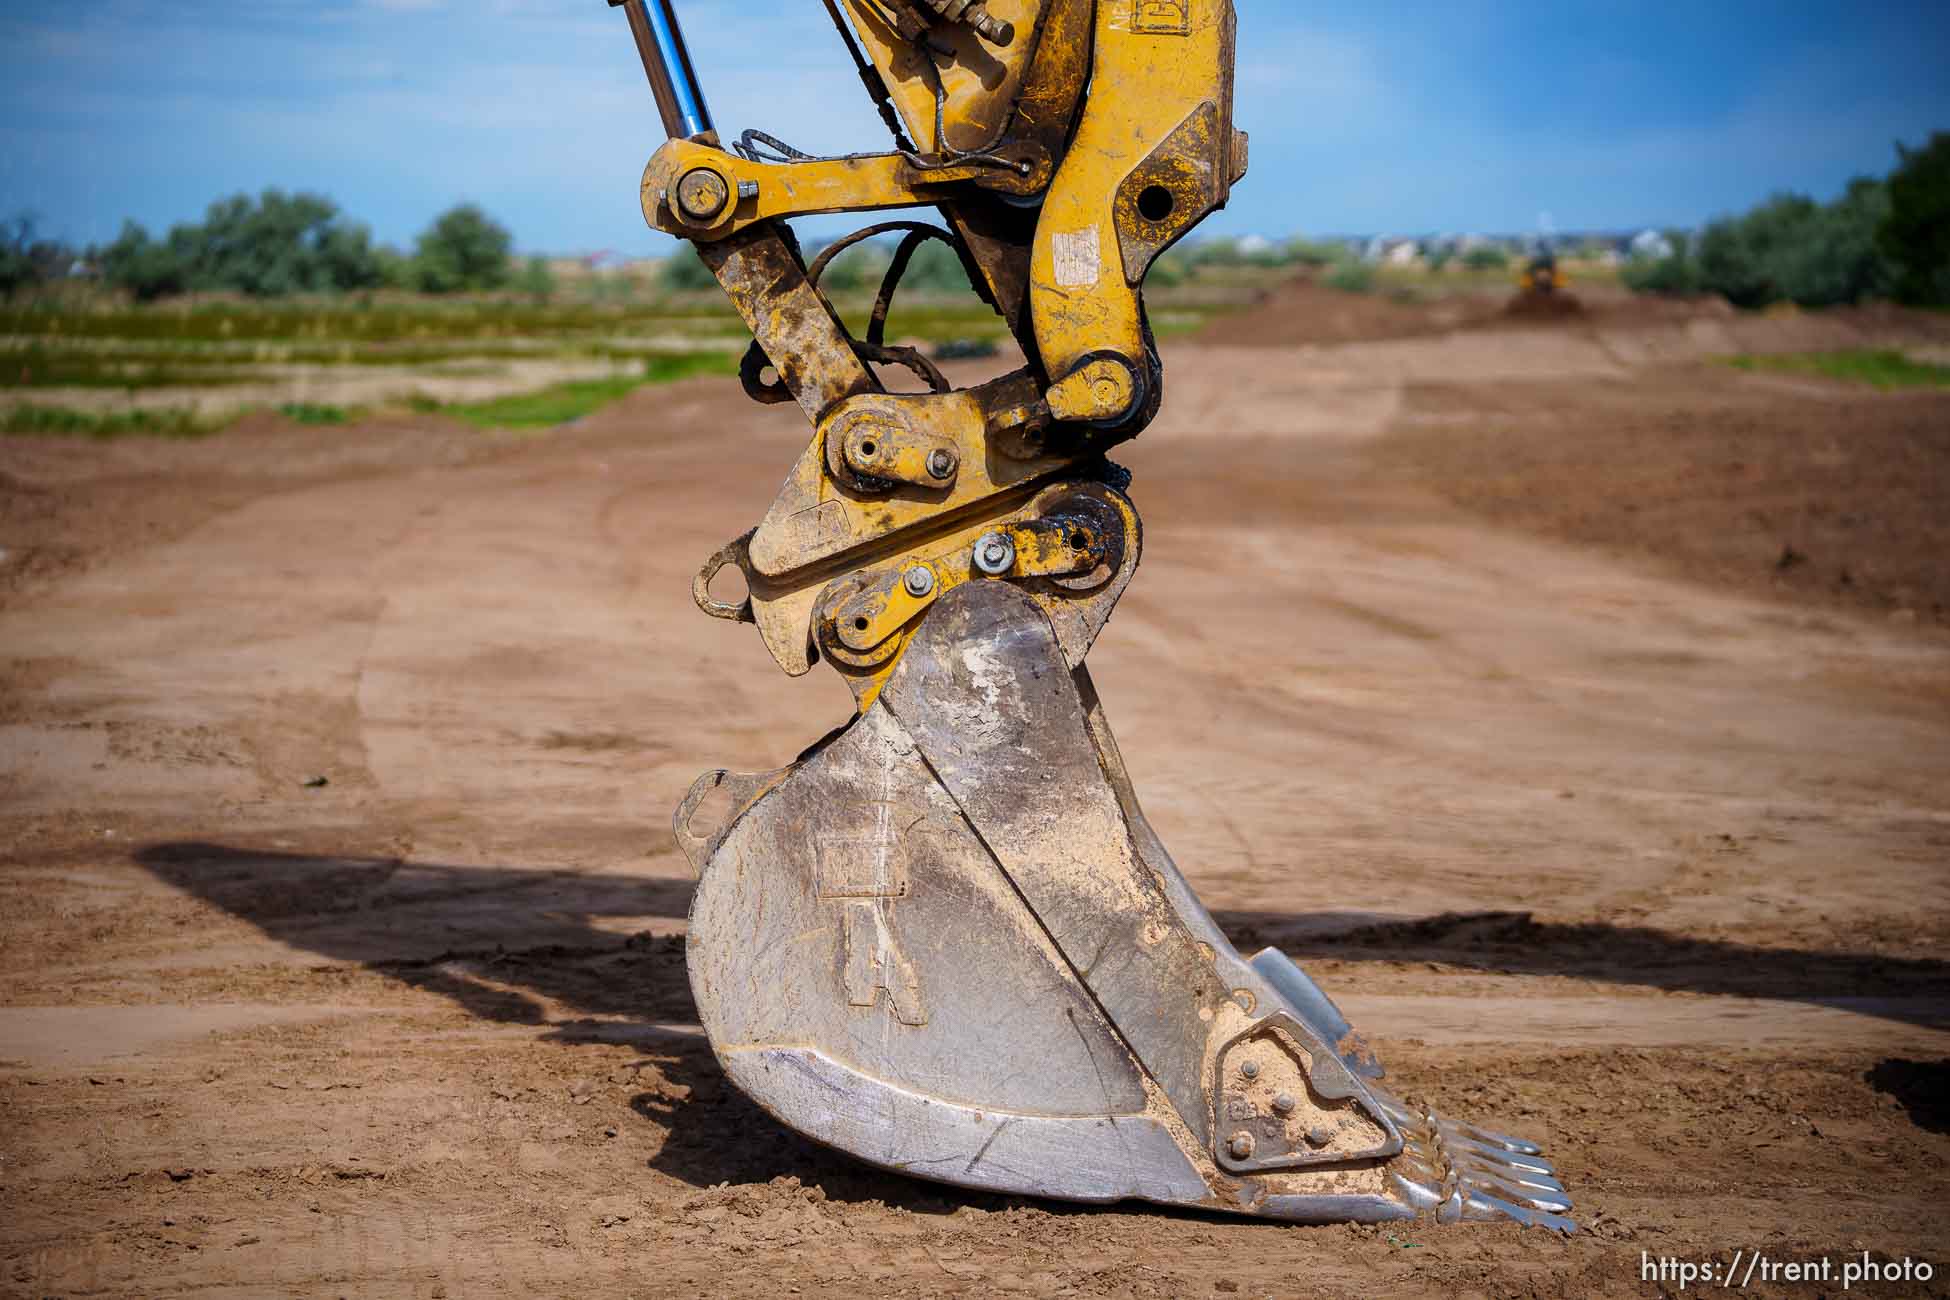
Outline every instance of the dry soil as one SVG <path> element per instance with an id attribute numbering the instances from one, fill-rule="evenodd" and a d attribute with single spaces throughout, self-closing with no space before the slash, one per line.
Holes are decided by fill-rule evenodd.
<path id="1" fill-rule="evenodd" d="M 1146 563 L 1091 663 L 1149 812 L 1196 886 L 1239 942 L 1283 944 L 1338 996 L 1406 1089 L 1489 1125 L 1542 1138 L 1572 1189 L 1585 1230 L 1570 1239 L 1511 1226 L 1294 1228 L 1132 1206 L 1096 1210 L 984 1197 L 880 1174 L 785 1135 L 726 1085 L 697 1027 L 681 960 L 689 881 L 666 816 L 699 769 L 775 767 L 848 713 L 836 680 L 782 678 L 748 630 L 698 617 L 687 593 L 697 563 L 760 516 L 804 435 L 790 411 L 757 409 L 716 380 L 650 390 L 545 437 L 488 437 L 423 419 L 316 430 L 266 420 L 201 442 L 0 441 L 0 1292 L 18 1295 L 1389 1295 L 1649 1296 L 1644 1258 L 1930 1259 L 1940 1279 L 1854 1294 L 1943 1294 L 1950 1235 L 1950 632 L 1943 627 L 1947 394 L 1887 394 L 1747 375 L 1699 360 L 1706 352 L 1901 334 L 1902 321 L 1754 322 L 1706 312 L 1624 321 L 1595 310 L 1559 328 L 1484 327 L 1351 342 L 1201 341 L 1170 348 L 1172 391 L 1160 425 L 1124 452 L 1147 523 Z"/>

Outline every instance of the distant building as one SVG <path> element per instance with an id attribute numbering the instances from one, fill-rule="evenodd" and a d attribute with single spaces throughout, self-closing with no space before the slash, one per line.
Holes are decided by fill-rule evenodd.
<path id="1" fill-rule="evenodd" d="M 1361 251 L 1362 259 L 1370 263 L 1401 266 L 1412 265 L 1421 255 L 1421 248 L 1417 240 L 1391 236 L 1379 236 L 1369 239 Z"/>
<path id="2" fill-rule="evenodd" d="M 1661 260 L 1673 257 L 1675 250 L 1670 240 L 1659 230 L 1648 228 L 1633 236 L 1628 245 L 1629 255 L 1636 259 Z"/>

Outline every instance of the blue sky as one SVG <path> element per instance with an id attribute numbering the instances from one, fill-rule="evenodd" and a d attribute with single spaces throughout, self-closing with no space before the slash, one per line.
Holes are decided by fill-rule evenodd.
<path id="1" fill-rule="evenodd" d="M 1254 134 L 1253 173 L 1211 229 L 1238 233 L 1535 230 L 1546 213 L 1558 229 L 1698 222 L 1785 188 L 1831 196 L 1854 174 L 1888 170 L 1893 143 L 1950 128 L 1950 2 L 1813 3 L 1790 0 L 1563 0 L 1549 5 L 1483 0 L 1341 4 L 1240 0 L 1239 121 Z M 127 216 L 157 228 L 198 216 L 214 196 L 272 186 L 327 192 L 391 243 L 405 244 L 446 204 L 473 198 L 509 224 L 523 250 L 663 252 L 636 209 L 636 180 L 661 131 L 620 12 L 590 0 L 0 0 L 0 215 L 35 212 L 45 232 L 84 242 L 111 238 Z M 884 147 L 885 138 L 816 0 L 677 0 L 719 128 L 761 127 L 813 151 Z"/>

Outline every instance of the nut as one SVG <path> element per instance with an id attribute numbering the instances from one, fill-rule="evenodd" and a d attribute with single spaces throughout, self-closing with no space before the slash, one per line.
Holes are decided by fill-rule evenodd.
<path id="1" fill-rule="evenodd" d="M 929 455 L 927 462 L 928 473 L 935 479 L 946 480 L 952 477 L 958 469 L 959 459 L 954 451 L 946 447 L 933 450 Z"/>
<path id="2" fill-rule="evenodd" d="M 1255 1140 L 1249 1132 L 1241 1130 L 1232 1134 L 1228 1141 L 1228 1150 L 1234 1159 L 1243 1160 L 1251 1157 L 1255 1149 Z"/>
<path id="3" fill-rule="evenodd" d="M 1013 568 L 1016 558 L 1016 550 L 1013 542 L 1005 533 L 991 532 L 981 537 L 974 547 L 973 558 L 975 567 L 981 572 L 990 576 L 1002 576 Z"/>
<path id="4" fill-rule="evenodd" d="M 983 39 L 1000 47 L 1006 47 L 1013 43 L 1015 32 L 1014 25 L 1009 21 L 995 18 L 988 13 L 984 4 L 977 4 L 970 7 L 964 15 L 965 19 Z"/>
<path id="5" fill-rule="evenodd" d="M 936 580 L 933 571 L 925 565 L 918 565 L 906 571 L 903 580 L 904 589 L 912 596 L 920 598 L 930 595 L 935 590 Z"/>
<path id="6" fill-rule="evenodd" d="M 708 168 L 699 167 L 688 172 L 679 180 L 676 190 L 677 202 L 684 216 L 697 220 L 708 220 L 718 215 L 729 201 L 730 190 L 724 178 Z"/>

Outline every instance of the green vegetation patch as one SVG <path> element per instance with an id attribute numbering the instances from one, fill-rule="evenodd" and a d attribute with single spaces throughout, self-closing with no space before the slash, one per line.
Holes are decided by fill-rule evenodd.
<path id="1" fill-rule="evenodd" d="M 210 433 L 230 422 L 228 417 L 219 419 L 204 416 L 189 408 L 138 409 L 110 412 L 92 412 L 23 403 L 0 412 L 0 433 L 105 438 L 123 436 L 196 437 Z"/>
<path id="2" fill-rule="evenodd" d="M 1742 371 L 1806 374 L 1867 384 L 1881 390 L 1921 387 L 1930 388 L 1950 387 L 1950 366 L 1917 361 L 1898 351 L 1861 349 L 1816 353 L 1765 355 L 1742 355 L 1728 358 L 1726 363 Z"/>
<path id="3" fill-rule="evenodd" d="M 450 345 L 456 341 L 538 338 L 555 340 L 679 329 L 688 334 L 707 321 L 720 333 L 743 328 L 735 312 L 722 298 L 618 304 L 579 302 L 541 305 L 499 298 L 449 299 L 386 296 L 293 298 L 284 300 L 180 299 L 159 304 L 120 304 L 102 300 L 0 306 L 0 335 L 46 339 L 110 339 L 194 342 L 281 341 L 318 345 L 334 340 L 360 345 L 391 343 Z"/>
<path id="4" fill-rule="evenodd" d="M 422 400 L 413 404 L 417 409 L 442 413 L 483 428 L 547 428 L 579 419 L 647 384 L 671 382 L 698 375 L 728 375 L 737 373 L 737 359 L 720 353 L 669 354 L 648 360 L 639 374 L 560 383 L 537 391 L 472 403 L 441 404 Z"/>
<path id="5" fill-rule="evenodd" d="M 668 383 L 699 376 L 734 375 L 738 373 L 741 355 L 710 353 L 677 353 L 654 356 L 646 359 L 643 372 L 645 383 Z"/>
<path id="6" fill-rule="evenodd" d="M 1364 262 L 1349 260 L 1342 260 L 1333 265 L 1321 278 L 1321 282 L 1327 287 L 1344 292 L 1357 293 L 1370 292 L 1376 285 L 1376 272 L 1373 266 Z"/>
<path id="7" fill-rule="evenodd" d="M 243 383 L 252 377 L 234 364 L 219 360 L 213 365 L 183 365 L 132 360 L 83 351 L 62 351 L 36 345 L 16 350 L 0 350 L 0 388 L 81 387 L 133 390 L 166 387 L 213 387 Z"/>
<path id="8" fill-rule="evenodd" d="M 737 358 L 723 353 L 654 354 L 645 360 L 640 371 L 598 379 L 567 382 L 539 390 L 473 403 L 443 403 L 423 396 L 407 403 L 413 410 L 447 415 L 483 428 L 546 428 L 578 419 L 643 386 L 703 375 L 731 375 L 737 372 Z M 0 411 L 0 433 L 106 438 L 120 436 L 195 437 L 214 432 L 232 423 L 243 411 L 206 415 L 189 408 L 155 408 L 100 412 L 24 402 Z M 320 403 L 292 402 L 274 408 L 287 419 L 306 425 L 341 425 L 361 416 L 360 409 Z"/>
<path id="9" fill-rule="evenodd" d="M 1897 144 L 1899 163 L 1886 180 L 1858 178 L 1834 201 L 1822 204 L 1802 194 L 1779 194 L 1744 214 L 1712 221 L 1696 238 L 1675 230 L 1666 234 L 1671 256 L 1637 259 L 1625 268 L 1624 281 L 1635 291 L 1680 295 L 1717 292 L 1739 308 L 1760 308 L 1787 300 L 1805 307 L 1833 306 L 1892 296 L 1916 307 L 1950 307 L 1950 132 L 1936 132 L 1925 146 L 1914 150 Z"/>
<path id="10" fill-rule="evenodd" d="M 279 413 L 299 424 L 344 424 L 351 418 L 354 412 L 340 406 L 305 402 L 285 403 L 278 407 Z"/>

